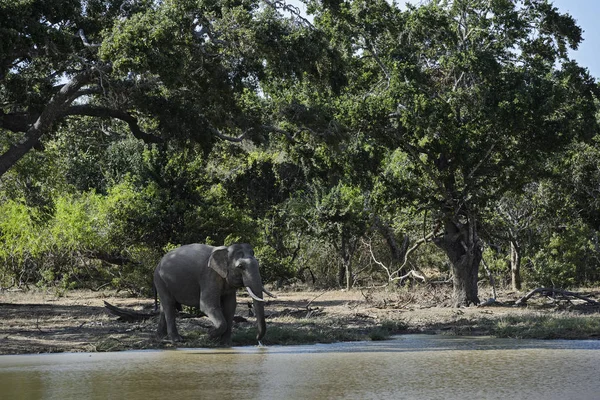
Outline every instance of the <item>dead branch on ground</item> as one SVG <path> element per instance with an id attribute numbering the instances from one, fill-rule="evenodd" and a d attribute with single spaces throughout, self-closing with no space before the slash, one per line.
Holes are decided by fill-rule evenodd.
<path id="1" fill-rule="evenodd" d="M 556 288 L 547 288 L 541 287 L 533 290 L 528 293 L 516 301 L 515 305 L 523 305 L 533 296 L 537 293 L 543 296 L 552 297 L 558 295 L 562 296 L 565 300 L 570 300 L 570 298 L 575 298 L 586 301 L 588 303 L 594 305 L 600 305 L 600 303 L 588 297 L 578 293 Z"/>
<path id="2" fill-rule="evenodd" d="M 146 313 L 139 312 L 131 310 L 119 308 L 105 301 L 104 302 L 105 308 L 112 314 L 118 316 L 118 321 L 129 322 L 135 322 L 142 321 L 153 318 L 159 314 L 158 312 Z"/>

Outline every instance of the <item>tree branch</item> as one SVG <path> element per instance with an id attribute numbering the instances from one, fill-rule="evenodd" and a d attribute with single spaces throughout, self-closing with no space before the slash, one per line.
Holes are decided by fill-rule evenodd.
<path id="1" fill-rule="evenodd" d="M 148 143 L 160 143 L 164 140 L 161 138 L 145 132 L 139 127 L 137 119 L 127 112 L 108 108 L 90 105 L 78 105 L 72 106 L 65 111 L 64 115 L 67 116 L 72 115 L 89 116 L 103 118 L 112 118 L 119 119 L 127 123 L 134 137 Z"/>
<path id="2" fill-rule="evenodd" d="M 472 169 L 468 175 L 466 180 L 469 181 L 475 173 L 481 166 L 490 156 L 495 146 L 495 143 L 493 143 L 484 156 L 479 161 L 476 166 Z"/>
<path id="3" fill-rule="evenodd" d="M 395 274 L 399 274 L 399 273 L 406 265 L 408 261 L 408 256 L 413 252 L 420 247 L 420 245 L 426 242 L 434 236 L 435 232 L 436 231 L 433 231 L 428 234 L 422 238 L 416 241 L 414 245 L 405 252 L 403 264 L 399 267 Z M 400 279 L 400 276 L 399 278 L 395 278 L 395 280 Z"/>
<path id="4" fill-rule="evenodd" d="M 379 231 L 383 236 L 391 250 L 393 259 L 396 261 L 399 261 L 404 258 L 404 254 L 405 254 L 408 248 L 409 242 L 409 236 L 405 235 L 401 248 L 398 244 L 392 229 L 389 225 L 381 220 L 377 214 L 374 218 L 374 222 Z"/>
<path id="5" fill-rule="evenodd" d="M 79 29 L 77 32 L 77 34 L 81 39 L 84 45 L 83 46 L 96 48 L 102 46 L 99 44 L 89 43 L 84 33 L 83 29 Z"/>
<path id="6" fill-rule="evenodd" d="M 292 135 L 288 132 L 280 128 L 274 127 L 276 126 L 267 125 L 263 125 L 262 128 L 266 130 L 270 130 L 270 131 L 284 135 L 292 144 L 295 144 L 296 142 L 293 135 Z M 303 130 L 299 130 L 298 132 L 299 132 Z"/>
<path id="7" fill-rule="evenodd" d="M 229 136 L 222 133 L 217 129 L 211 126 L 209 126 L 210 131 L 216 136 L 221 139 L 227 141 L 238 143 L 243 141 L 248 133 L 252 128 L 249 129 L 243 132 L 240 136 L 236 137 Z"/>
<path id="8" fill-rule="evenodd" d="M 363 244 L 365 244 L 368 248 L 372 259 L 376 264 L 380 266 L 385 270 L 388 275 L 388 279 L 389 281 L 393 280 L 391 278 L 392 274 L 387 266 L 381 262 L 376 259 L 372 250 L 372 247 L 370 242 L 365 242 L 367 241 L 363 240 Z"/>
<path id="9" fill-rule="evenodd" d="M 429 240 L 436 232 L 431 232 L 423 238 L 416 241 L 414 245 L 404 253 L 404 260 L 402 265 L 394 272 L 390 272 L 390 268 L 389 268 L 384 264 L 376 259 L 374 254 L 370 243 L 363 240 L 363 244 L 364 244 L 368 247 L 372 260 L 377 264 L 383 268 L 386 272 L 388 276 L 388 281 L 392 282 L 405 279 L 411 275 L 415 277 L 424 281 L 427 280 L 421 275 L 420 275 L 413 270 L 410 271 L 406 274 L 401 276 L 399 275 L 406 265 L 408 261 L 408 256 L 414 251 L 422 244 Z"/>
<path id="10" fill-rule="evenodd" d="M 589 298 L 578 293 L 572 292 L 565 290 L 554 288 L 545 288 L 541 287 L 533 290 L 528 293 L 516 301 L 515 305 L 522 305 L 526 303 L 534 294 L 539 293 L 542 295 L 548 296 L 556 294 L 559 294 L 566 297 L 574 297 L 585 301 L 593 305 L 597 305 L 600 304 L 596 301 Z"/>
<path id="11" fill-rule="evenodd" d="M 389 88 L 391 77 L 389 71 L 381 60 L 376 50 L 370 40 L 369 41 L 366 37 L 364 38 L 367 48 L 374 58 L 376 62 L 384 74 L 386 78 L 387 82 L 387 86 L 386 89 Z"/>
<path id="12" fill-rule="evenodd" d="M 64 113 L 65 109 L 78 97 L 78 93 L 81 88 L 90 82 L 95 74 L 102 71 L 102 68 L 95 67 L 86 70 L 76 75 L 59 90 L 50 100 L 43 111 L 32 125 L 27 130 L 23 139 L 18 143 L 11 145 L 0 157 L 0 176 L 4 175 L 7 171 L 38 143 L 39 139 L 47 132 L 51 129 L 57 118 Z"/>

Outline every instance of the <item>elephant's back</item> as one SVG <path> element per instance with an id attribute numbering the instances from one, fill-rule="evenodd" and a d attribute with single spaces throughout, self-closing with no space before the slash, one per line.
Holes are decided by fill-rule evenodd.
<path id="1" fill-rule="evenodd" d="M 163 256 L 155 271 L 155 279 L 159 278 L 166 282 L 173 281 L 179 284 L 183 281 L 191 281 L 198 282 L 198 280 L 207 266 L 211 254 L 214 247 L 202 244 L 187 244 L 179 247 L 170 251 Z"/>
<path id="2" fill-rule="evenodd" d="M 214 247 L 209 245 L 194 243 L 196 244 L 190 244 L 184 245 L 170 251 L 164 255 L 161 261 L 162 268 L 179 268 L 185 266 L 198 266 L 207 264 Z"/>

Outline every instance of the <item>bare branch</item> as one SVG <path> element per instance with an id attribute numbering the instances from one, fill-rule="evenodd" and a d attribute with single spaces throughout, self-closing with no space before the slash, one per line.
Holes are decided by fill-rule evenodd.
<path id="1" fill-rule="evenodd" d="M 389 268 L 384 264 L 376 259 L 376 258 L 372 250 L 372 247 L 370 242 L 371 241 L 367 242 L 363 239 L 363 244 L 367 246 L 369 250 L 372 259 L 375 263 L 383 268 L 386 272 L 390 281 L 391 281 L 391 277 L 392 275 L 390 272 Z"/>
<path id="2" fill-rule="evenodd" d="M 428 241 L 435 235 L 435 231 L 433 231 L 426 235 L 422 238 L 416 241 L 414 245 L 405 252 L 403 264 L 401 265 L 395 273 L 398 274 L 406 265 L 408 261 L 408 256 L 424 243 Z"/>
<path id="3" fill-rule="evenodd" d="M 408 273 L 402 276 L 392 279 L 392 281 L 401 280 L 403 280 L 409 277 L 409 276 L 413 276 L 414 278 L 422 280 L 424 282 L 426 282 L 426 278 L 424 276 L 420 275 L 414 270 L 410 270 Z"/>
<path id="4" fill-rule="evenodd" d="M 84 33 L 83 29 L 79 29 L 77 32 L 77 34 L 81 39 L 84 45 L 83 46 L 96 48 L 102 46 L 99 44 L 89 43 Z"/>
<path id="5" fill-rule="evenodd" d="M 492 273 L 482 256 L 482 260 L 481 260 L 489 280 L 490 284 L 492 287 L 493 298 L 494 300 L 497 298 L 497 294 L 495 285 L 495 281 Z"/>
<path id="6" fill-rule="evenodd" d="M 367 48 L 374 58 L 376 62 L 386 77 L 387 83 L 386 89 L 389 88 L 391 77 L 390 73 L 389 72 L 386 67 L 381 60 L 375 48 L 370 40 L 369 41 L 366 37 L 364 38 Z"/>
<path id="7" fill-rule="evenodd" d="M 249 129 L 243 132 L 240 136 L 236 137 L 229 136 L 222 133 L 217 129 L 211 126 L 209 126 L 209 130 L 216 136 L 220 139 L 223 140 L 236 143 L 242 142 L 246 137 L 248 133 L 252 128 Z"/>
<path id="8" fill-rule="evenodd" d="M 592 305 L 596 305 L 600 304 L 600 303 L 588 297 L 578 293 L 560 289 L 556 288 L 545 288 L 541 287 L 533 290 L 528 293 L 515 302 L 515 305 L 522 305 L 526 303 L 534 294 L 539 293 L 542 295 L 548 296 L 557 294 L 561 295 L 565 297 L 574 297 L 585 301 Z"/>
<path id="9" fill-rule="evenodd" d="M 467 176 L 467 181 L 470 180 L 475 173 L 481 166 L 490 156 L 495 146 L 495 143 L 493 143 L 486 153 L 479 161 L 476 165 Z"/>
<path id="10" fill-rule="evenodd" d="M 393 259 L 398 261 L 403 258 L 405 253 L 408 248 L 409 242 L 409 236 L 405 235 L 403 242 L 400 247 L 397 242 L 392 228 L 377 215 L 374 215 L 374 223 L 375 225 L 386 241 L 388 245 L 391 250 Z"/>
<path id="11" fill-rule="evenodd" d="M 423 238 L 418 240 L 411 248 L 407 250 L 404 256 L 404 261 L 402 265 L 394 272 L 390 272 L 390 268 L 375 258 L 370 242 L 363 241 L 363 245 L 364 243 L 368 248 L 372 259 L 375 263 L 383 268 L 386 272 L 388 276 L 388 281 L 392 282 L 405 279 L 411 275 L 415 277 L 424 281 L 427 279 L 421 275 L 420 275 L 413 270 L 409 271 L 407 274 L 400 276 L 400 271 L 402 271 L 406 265 L 408 261 L 408 256 L 418 248 L 422 244 L 429 240 L 436 232 L 432 232 Z"/>
<path id="12" fill-rule="evenodd" d="M 295 144 L 296 142 L 293 135 L 292 135 L 287 131 L 277 127 L 269 125 L 263 125 L 262 128 L 270 131 L 284 135 L 291 143 Z"/>

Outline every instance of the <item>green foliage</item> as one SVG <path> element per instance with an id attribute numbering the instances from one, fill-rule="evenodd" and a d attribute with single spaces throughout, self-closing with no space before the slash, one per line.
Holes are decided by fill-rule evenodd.
<path id="1" fill-rule="evenodd" d="M 151 272 L 162 253 L 182 243 L 201 242 L 219 245 L 240 241 L 252 243 L 261 262 L 264 281 L 282 283 L 300 280 L 324 287 L 340 285 L 340 273 L 347 273 L 351 282 L 368 285 L 388 279 L 371 255 L 393 268 L 403 261 L 389 251 L 407 237 L 412 244 L 435 229 L 437 244 L 449 226 L 464 227 L 454 239 L 458 249 L 471 244 L 464 233 L 469 225 L 486 244 L 484 257 L 495 276 L 505 274 L 510 240 L 518 242 L 523 253 L 523 273 L 528 285 L 573 285 L 600 281 L 599 225 L 597 83 L 568 57 L 567 48 L 576 48 L 583 36 L 573 19 L 544 1 L 478 1 L 428 2 L 402 10 L 386 0 L 306 1 L 313 23 L 256 0 L 185 0 L 132 2 L 119 0 L 30 1 L 0 2 L 0 164 L 13 167 L 0 180 L 0 286 L 28 284 L 95 287 L 107 284 L 139 294 L 150 286 Z M 40 137 L 32 139 L 30 129 L 63 85 L 87 71 L 93 71 L 67 102 L 52 111 Z M 408 265 L 446 276 L 450 265 L 438 248 L 426 244 L 411 254 Z M 5 162 L 18 144 L 26 141 L 41 151 L 28 151 L 15 162 Z M 386 328 L 372 337 L 385 337 Z"/>
<path id="2" fill-rule="evenodd" d="M 594 233 L 589 227 L 576 224 L 571 224 L 551 234 L 546 243 L 542 244 L 541 249 L 532 256 L 528 263 L 528 268 L 525 269 L 526 278 L 530 285 L 541 287 L 573 287 L 582 282 L 594 282 L 598 277 L 598 267 L 597 260 L 593 260 L 592 257 L 596 249 L 592 240 Z"/>

